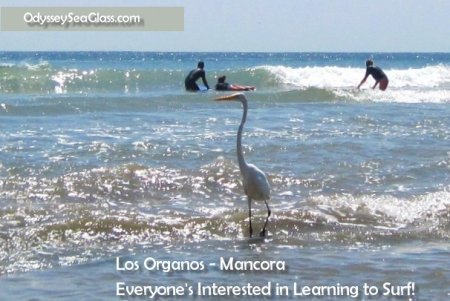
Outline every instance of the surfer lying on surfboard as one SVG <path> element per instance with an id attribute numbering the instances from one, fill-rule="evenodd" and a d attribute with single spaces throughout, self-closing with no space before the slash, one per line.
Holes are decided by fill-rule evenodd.
<path id="1" fill-rule="evenodd" d="M 255 90 L 255 87 L 253 86 L 245 86 L 234 84 L 230 84 L 226 82 L 225 83 L 226 77 L 225 75 L 218 77 L 218 81 L 215 87 L 216 90 L 219 91 L 246 91 Z"/>

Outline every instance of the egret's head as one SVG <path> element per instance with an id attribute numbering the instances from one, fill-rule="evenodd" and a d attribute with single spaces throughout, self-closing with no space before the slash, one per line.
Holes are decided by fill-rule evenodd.
<path id="1" fill-rule="evenodd" d="M 245 102 L 246 104 L 247 100 L 244 94 L 242 93 L 235 93 L 233 94 L 216 98 L 215 100 L 219 101 L 223 101 L 230 100 L 239 101 L 243 103 Z"/>

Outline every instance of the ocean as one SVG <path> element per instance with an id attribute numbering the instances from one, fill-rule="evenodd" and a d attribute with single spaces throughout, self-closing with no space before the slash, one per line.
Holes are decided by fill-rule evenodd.
<path id="1" fill-rule="evenodd" d="M 228 53 L 74 52 L 0 52 L 0 300 L 369 300 L 450 300 L 450 53 Z M 218 102 L 213 99 L 228 92 L 189 93 L 184 90 L 184 76 L 203 59 L 209 85 L 213 88 L 219 76 L 225 75 L 230 83 L 256 86 L 256 91 L 244 92 L 250 105 L 242 139 L 246 160 L 265 172 L 271 186 L 270 216 L 267 238 L 248 238 L 248 206 L 236 157 L 236 135 L 243 111 L 239 102 Z M 384 70 L 390 81 L 387 91 L 372 90 L 372 77 L 358 91 L 356 87 L 364 76 L 367 57 Z M 252 208 L 254 233 L 259 233 L 267 213 L 264 202 L 255 201 Z"/>

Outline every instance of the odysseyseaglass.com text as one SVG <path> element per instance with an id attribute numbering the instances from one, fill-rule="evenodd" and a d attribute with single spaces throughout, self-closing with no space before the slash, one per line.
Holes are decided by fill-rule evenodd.
<path id="1" fill-rule="evenodd" d="M 26 12 L 23 16 L 23 21 L 29 25 L 42 26 L 42 27 L 55 26 L 62 26 L 66 27 L 80 25 L 99 25 L 122 24 L 139 24 L 143 22 L 143 20 L 140 15 L 106 15 L 96 11 L 85 14 L 77 14 L 73 12 L 68 12 L 67 14 L 59 15 L 46 14 Z"/>

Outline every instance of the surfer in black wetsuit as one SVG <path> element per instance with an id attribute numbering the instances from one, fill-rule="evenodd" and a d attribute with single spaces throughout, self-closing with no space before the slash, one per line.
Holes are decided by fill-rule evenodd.
<path id="1" fill-rule="evenodd" d="M 225 83 L 226 77 L 225 75 L 218 77 L 218 82 L 215 87 L 216 90 L 219 91 L 246 91 L 255 90 L 255 87 L 251 86 L 243 86 L 234 84 L 230 84 L 226 82 Z"/>
<path id="2" fill-rule="evenodd" d="M 389 81 L 386 75 L 382 70 L 382 69 L 376 66 L 373 66 L 373 61 L 369 59 L 369 60 L 366 61 L 366 73 L 364 77 L 360 83 L 357 88 L 359 89 L 361 85 L 365 82 L 369 75 L 372 75 L 376 82 L 372 89 L 375 89 L 378 84 L 379 84 L 379 89 L 383 91 L 387 88 Z"/>
<path id="3" fill-rule="evenodd" d="M 210 89 L 208 83 L 207 84 L 204 68 L 204 62 L 200 61 L 197 66 L 197 69 L 192 70 L 188 75 L 185 80 L 185 87 L 187 91 L 199 91 L 200 89 L 196 82 L 199 78 L 202 78 L 203 83 L 208 90 Z"/>

